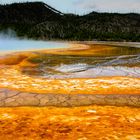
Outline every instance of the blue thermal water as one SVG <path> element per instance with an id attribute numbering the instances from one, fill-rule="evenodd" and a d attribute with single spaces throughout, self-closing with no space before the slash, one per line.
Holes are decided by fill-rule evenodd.
<path id="1" fill-rule="evenodd" d="M 0 39 L 0 52 L 5 51 L 23 51 L 30 50 L 45 49 L 61 48 L 65 48 L 68 47 L 68 43 L 56 42 L 44 41 L 32 40 L 20 39 L 22 40 L 18 39 Z"/>

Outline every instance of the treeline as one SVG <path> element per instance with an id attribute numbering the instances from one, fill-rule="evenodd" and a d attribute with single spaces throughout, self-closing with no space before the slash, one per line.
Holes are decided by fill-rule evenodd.
<path id="1" fill-rule="evenodd" d="M 128 14 L 108 13 L 101 13 L 93 12 L 87 15 L 81 16 L 76 15 L 72 14 L 63 14 L 60 12 L 41 2 L 30 2 L 28 3 L 17 3 L 9 5 L 0 5 L 0 30 L 4 30 L 8 28 L 10 28 L 16 31 L 19 37 L 20 36 L 26 36 L 30 38 L 41 39 L 45 39 L 50 40 L 54 39 L 69 40 L 99 40 L 126 41 L 140 41 L 140 14 L 136 14 L 132 13 Z"/>

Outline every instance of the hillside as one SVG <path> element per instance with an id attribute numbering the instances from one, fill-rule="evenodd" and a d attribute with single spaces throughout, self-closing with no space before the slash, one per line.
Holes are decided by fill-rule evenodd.
<path id="1" fill-rule="evenodd" d="M 25 3 L 16 3 L 8 5 L 0 5 L 0 30 L 5 30 L 8 28 L 10 28 L 16 31 L 18 36 L 26 36 L 31 38 L 51 40 L 51 39 L 72 40 L 101 40 L 130 41 L 140 41 L 140 14 L 136 14 L 132 13 L 128 14 L 108 13 L 101 13 L 93 12 L 83 16 L 80 16 L 72 14 L 64 14 L 48 5 L 44 3 L 40 2 L 29 2 Z"/>
<path id="2" fill-rule="evenodd" d="M 14 3 L 10 5 L 0 5 L 0 28 L 2 29 L 11 28 L 17 31 L 18 35 L 21 36 L 27 35 L 30 30 L 33 26 L 46 21 L 55 20 L 59 20 L 59 19 L 61 16 L 61 12 L 58 11 L 52 8 L 46 4 L 41 2 L 28 2 L 26 3 Z"/>

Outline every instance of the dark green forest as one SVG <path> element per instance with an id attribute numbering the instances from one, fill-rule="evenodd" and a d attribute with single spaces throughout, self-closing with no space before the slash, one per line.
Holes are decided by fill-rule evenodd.
<path id="1" fill-rule="evenodd" d="M 25 3 L 16 3 L 4 5 L 0 5 L 0 31 L 4 32 L 8 29 L 15 30 L 19 37 L 25 37 L 37 39 L 52 40 L 87 40 L 118 41 L 140 41 L 140 14 L 132 13 L 125 14 L 115 13 L 103 13 L 93 12 L 86 15 L 81 16 L 73 14 L 66 14 L 61 12 L 42 2 L 27 2 Z"/>

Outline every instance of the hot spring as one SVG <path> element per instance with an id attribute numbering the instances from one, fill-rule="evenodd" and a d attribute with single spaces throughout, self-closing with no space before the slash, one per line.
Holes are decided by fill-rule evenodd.
<path id="1" fill-rule="evenodd" d="M 31 51 L 27 56 L 19 55 L 15 56 L 11 55 L 5 57 L 1 57 L 0 63 L 4 63 L 9 65 L 21 64 L 22 62 L 22 66 L 20 65 L 20 73 L 33 77 L 46 78 L 53 78 L 57 79 L 64 78 L 91 78 L 111 76 L 123 76 L 136 77 L 140 77 L 139 70 L 140 72 L 140 48 L 135 46 L 134 44 L 130 44 L 130 46 L 126 45 L 125 47 L 123 43 L 115 45 L 110 44 L 106 45 L 100 44 L 87 44 L 83 42 L 79 43 L 80 44 L 73 43 L 71 49 L 70 47 L 71 43 L 67 42 L 63 42 L 43 41 L 32 40 L 12 38 L 0 38 L 0 50 L 1 54 L 7 52 L 21 52 L 25 55 L 25 51 Z M 53 50 L 55 48 L 61 48 L 59 49 Z M 48 53 L 48 49 L 52 51 Z M 81 47 L 86 46 L 85 49 Z M 66 47 L 68 49 L 62 49 Z"/>
<path id="2" fill-rule="evenodd" d="M 137 94 L 140 93 L 140 49 L 138 45 L 138 47 L 132 46 L 134 44 L 126 45 L 120 42 L 120 45 L 107 44 L 103 44 L 80 42 L 79 44 L 75 43 L 65 42 L 66 43 L 52 42 L 38 41 L 28 40 L 6 39 L 1 41 L 0 42 L 0 52 L 11 51 L 17 53 L 9 53 L 5 55 L 0 56 L 0 87 L 5 88 L 29 92 L 42 93 L 65 93 L 63 94 L 69 93 L 73 94 L 77 93 L 82 94 L 91 94 L 95 93 L 110 94 L 120 94 L 124 93 L 129 94 L 133 93 Z M 53 48 L 60 48 L 58 49 L 51 49 Z"/>
<path id="3" fill-rule="evenodd" d="M 8 38 L 2 39 L 4 38 L 0 38 L 0 51 L 1 53 L 6 52 L 24 51 L 33 50 L 38 50 L 43 49 L 41 50 L 48 49 L 61 48 L 65 48 L 69 46 L 68 43 L 57 42 L 45 41 L 32 40 L 24 39 Z"/>

